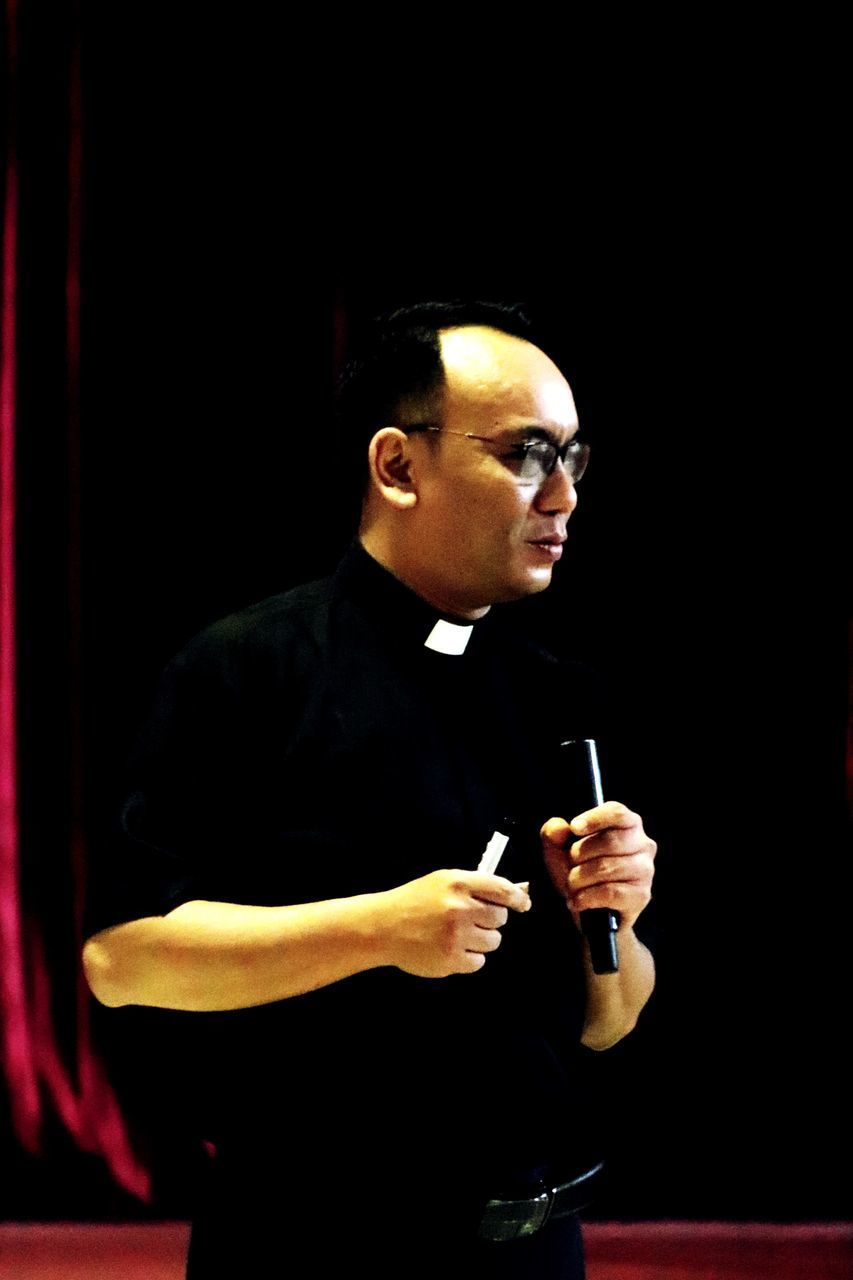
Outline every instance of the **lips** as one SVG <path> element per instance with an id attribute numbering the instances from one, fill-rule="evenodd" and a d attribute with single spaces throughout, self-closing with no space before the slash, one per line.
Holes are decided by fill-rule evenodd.
<path id="1" fill-rule="evenodd" d="M 555 535 L 540 539 L 532 540 L 527 540 L 529 544 L 543 555 L 554 561 L 559 560 L 562 554 L 562 545 L 566 538 Z"/>

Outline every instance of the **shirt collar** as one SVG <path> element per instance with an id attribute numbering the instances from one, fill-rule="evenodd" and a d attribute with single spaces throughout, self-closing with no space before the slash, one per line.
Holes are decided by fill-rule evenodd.
<path id="1" fill-rule="evenodd" d="M 447 655 L 458 656 L 464 653 L 473 632 L 473 624 L 461 624 L 439 617 L 429 634 L 424 642 L 425 647 Z"/>
<path id="2" fill-rule="evenodd" d="M 462 623 L 446 615 L 421 597 L 371 556 L 358 540 L 354 540 L 339 566 L 336 576 L 339 584 L 374 615 L 387 631 L 406 644 L 417 645 L 445 655 L 460 656 L 465 653 L 479 623 Z"/>

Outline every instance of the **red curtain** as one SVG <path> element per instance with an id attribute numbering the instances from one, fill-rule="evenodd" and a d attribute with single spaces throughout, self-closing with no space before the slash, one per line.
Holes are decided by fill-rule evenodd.
<path id="1" fill-rule="evenodd" d="M 69 1052 L 56 1024 L 55 988 L 47 958 L 43 923 L 23 902 L 20 802 L 20 626 L 16 591 L 22 567 L 17 551 L 16 436 L 22 416 L 18 355 L 22 339 L 20 305 L 29 259 L 22 254 L 21 217 L 21 44 L 17 0 L 5 0 L 7 101 L 2 234 L 2 352 L 0 358 L 0 1046 L 14 1134 L 25 1150 L 36 1156 L 42 1149 L 44 1121 L 51 1109 L 84 1152 L 100 1154 L 118 1184 L 144 1201 L 150 1198 L 150 1175 L 132 1149 L 117 1100 L 93 1046 L 89 1020 L 90 1000 L 80 965 L 86 858 L 83 812 L 81 613 L 79 478 L 81 422 L 80 418 L 82 189 L 83 136 L 79 7 L 70 4 L 67 13 L 67 113 L 59 131 L 66 141 L 67 203 L 64 220 L 65 278 L 54 281 L 58 295 L 64 290 L 65 336 L 64 367 L 46 365 L 38 374 L 64 385 L 68 475 L 67 579 L 69 594 L 69 704 L 56 712 L 69 726 L 68 789 L 70 843 L 66 853 L 73 892 L 64 907 L 71 916 L 67 932 L 74 953 L 64 958 L 75 973 L 74 1050 Z M 39 247 L 29 235 L 27 254 Z M 40 158 L 27 156 L 30 171 Z"/>

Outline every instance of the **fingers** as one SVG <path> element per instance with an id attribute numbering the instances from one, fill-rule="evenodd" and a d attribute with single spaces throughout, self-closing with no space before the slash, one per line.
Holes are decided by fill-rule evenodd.
<path id="1" fill-rule="evenodd" d="M 565 887 L 567 903 L 577 923 L 579 913 L 587 910 L 606 907 L 618 913 L 623 926 L 631 927 L 650 901 L 654 868 L 652 858 L 643 853 L 634 855 L 595 858 L 573 865 L 566 876 Z"/>
<path id="2" fill-rule="evenodd" d="M 628 828 L 610 828 L 576 840 L 568 852 L 569 859 L 574 863 L 607 857 L 622 857 L 642 853 L 653 857 L 656 850 L 656 845 L 639 826 Z"/>
<path id="3" fill-rule="evenodd" d="M 502 877 L 479 872 L 459 872 L 458 888 L 469 893 L 482 902 L 521 912 L 529 910 L 532 904 L 530 899 L 528 882 L 516 884 Z"/>
<path id="4" fill-rule="evenodd" d="M 475 872 L 465 876 L 465 887 L 471 895 L 475 908 L 470 918 L 471 927 L 465 940 L 461 972 L 473 972 L 482 967 L 485 962 L 486 955 L 497 950 L 503 940 L 500 930 L 507 922 L 510 909 L 522 912 L 529 910 L 531 905 L 528 883 L 514 884 L 502 877 Z"/>
<path id="5" fill-rule="evenodd" d="M 499 907 L 477 900 L 477 908 L 473 917 L 475 924 L 483 929 L 501 929 L 508 921 L 508 908 Z"/>
<path id="6" fill-rule="evenodd" d="M 567 903 L 577 925 L 581 913 L 587 910 L 606 907 L 618 913 L 621 928 L 633 928 L 635 922 L 648 905 L 650 900 L 650 893 L 647 887 L 633 883 L 604 883 L 570 896 Z"/>
<path id="7" fill-rule="evenodd" d="M 544 824 L 540 831 L 545 862 L 553 881 L 575 917 L 582 910 L 605 907 L 618 911 L 625 922 L 632 923 L 650 900 L 657 844 L 644 831 L 641 817 L 619 802 L 606 802 L 574 817 L 571 822 L 556 816 Z"/>
<path id="8" fill-rule="evenodd" d="M 631 857 L 609 859 L 604 858 L 572 867 L 567 876 L 567 885 L 570 893 L 577 901 L 587 894 L 586 899 L 578 902 L 582 908 L 596 905 L 588 900 L 588 890 L 601 885 L 624 885 L 650 888 L 653 876 L 653 863 L 642 854 Z"/>
<path id="9" fill-rule="evenodd" d="M 486 954 L 496 951 L 501 944 L 502 936 L 499 931 L 482 929 L 477 928 L 473 933 L 468 942 L 467 951 Z"/>
<path id="10" fill-rule="evenodd" d="M 529 910 L 531 903 L 528 883 L 514 884 L 503 877 L 459 869 L 436 871 L 377 895 L 386 925 L 386 944 L 390 962 L 404 971 L 425 977 L 444 977 L 454 973 L 474 972 L 484 964 L 485 957 L 500 946 L 502 936 L 500 931 L 507 923 L 510 909 L 521 912 Z"/>
<path id="11" fill-rule="evenodd" d="M 626 882 L 604 881 L 585 889 L 571 892 L 570 905 L 577 911 L 606 907 L 616 911 L 623 915 L 630 915 L 634 912 L 638 913 L 650 900 L 644 885 L 638 882 Z"/>
<path id="12" fill-rule="evenodd" d="M 540 832 L 546 856 L 562 851 L 574 862 L 598 858 L 608 854 L 623 856 L 642 852 L 654 858 L 658 846 L 644 831 L 641 817 L 618 802 L 607 802 L 577 816 L 569 822 L 562 818 L 553 818 L 544 824 Z"/>
<path id="13" fill-rule="evenodd" d="M 563 848 L 567 842 L 575 838 L 571 825 L 562 817 L 552 817 L 541 827 L 540 836 L 544 842 L 557 848 Z"/>
<path id="14" fill-rule="evenodd" d="M 540 834 L 543 839 L 556 844 L 564 844 L 567 840 L 610 828 L 621 828 L 642 827 L 642 818 L 619 802 L 609 801 L 585 811 L 569 821 L 562 817 L 552 817 L 541 828 Z"/>
<path id="15" fill-rule="evenodd" d="M 570 825 L 573 832 L 577 837 L 612 828 L 642 828 L 642 818 L 619 802 L 609 801 L 585 811 L 572 819 Z"/>

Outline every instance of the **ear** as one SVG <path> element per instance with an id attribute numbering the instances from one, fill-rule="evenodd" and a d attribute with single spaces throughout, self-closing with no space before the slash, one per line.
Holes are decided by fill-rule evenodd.
<path id="1" fill-rule="evenodd" d="M 368 459 L 372 484 L 389 504 L 400 511 L 411 509 L 417 502 L 417 495 L 411 472 L 413 460 L 411 456 L 408 436 L 398 428 L 386 427 L 378 431 L 369 442 Z"/>

